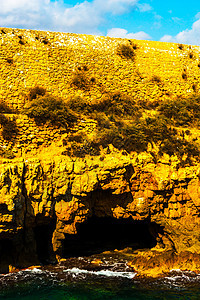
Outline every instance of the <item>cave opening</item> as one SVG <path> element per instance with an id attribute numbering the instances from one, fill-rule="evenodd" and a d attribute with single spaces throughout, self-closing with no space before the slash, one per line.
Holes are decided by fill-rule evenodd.
<path id="1" fill-rule="evenodd" d="M 3 273 L 7 273 L 9 270 L 9 265 L 13 265 L 15 261 L 15 250 L 13 242 L 11 239 L 1 239 L 0 242 L 0 272 Z"/>
<path id="2" fill-rule="evenodd" d="M 52 242 L 52 236 L 56 226 L 56 221 L 54 220 L 50 220 L 44 224 L 40 224 L 40 222 L 36 227 L 35 225 L 34 232 L 36 245 L 36 249 L 37 255 L 39 262 L 45 265 L 45 264 L 54 263 L 56 262 L 55 256 L 53 251 Z"/>
<path id="3" fill-rule="evenodd" d="M 67 258 L 71 257 L 88 256 L 101 253 L 105 251 L 120 250 L 127 248 L 131 248 L 132 250 L 150 248 L 154 247 L 156 244 L 156 236 L 151 229 L 152 223 L 148 221 L 135 221 L 131 218 L 125 219 L 117 219 L 109 217 L 96 217 L 94 216 L 89 218 L 83 223 L 79 224 L 76 235 L 65 234 L 65 239 L 63 242 L 63 257 Z"/>

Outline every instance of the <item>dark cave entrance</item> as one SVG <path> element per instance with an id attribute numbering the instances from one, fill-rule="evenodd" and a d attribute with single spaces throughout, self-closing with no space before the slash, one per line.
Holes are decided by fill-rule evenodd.
<path id="1" fill-rule="evenodd" d="M 78 233 L 75 235 L 66 234 L 63 243 L 63 257 L 68 258 L 70 257 L 87 256 L 104 252 L 104 251 L 121 250 L 128 247 L 134 250 L 138 249 L 153 248 L 156 244 L 156 234 L 151 234 L 151 232 L 156 232 L 155 227 L 157 227 L 157 224 L 146 221 L 135 221 L 130 218 L 128 219 L 117 219 L 109 217 L 100 218 L 93 216 L 83 223 L 79 225 L 78 229 Z M 151 230 L 151 227 L 154 227 L 154 230 Z"/>
<path id="2" fill-rule="evenodd" d="M 36 250 L 38 259 L 40 263 L 44 264 L 55 263 L 56 261 L 55 256 L 53 252 L 52 241 L 52 236 L 56 226 L 56 220 L 48 220 L 48 222 L 44 222 L 47 224 L 37 225 L 34 229 L 34 233 L 36 244 Z"/>
<path id="3" fill-rule="evenodd" d="M 7 273 L 9 270 L 9 265 L 13 265 L 15 262 L 15 249 L 14 244 L 12 240 L 13 239 L 1 239 L 0 242 L 0 273 Z"/>
<path id="4" fill-rule="evenodd" d="M 3 239 L 1 240 L 0 241 L 0 263 L 2 263 L 6 261 L 10 261 L 8 262 L 11 263 L 13 258 L 13 252 L 14 246 L 12 240 L 8 239 Z"/>

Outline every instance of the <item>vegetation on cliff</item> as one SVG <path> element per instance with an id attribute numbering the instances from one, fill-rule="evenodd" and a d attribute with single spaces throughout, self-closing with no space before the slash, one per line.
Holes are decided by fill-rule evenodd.
<path id="1" fill-rule="evenodd" d="M 159 105 L 158 109 L 164 116 L 170 120 L 173 125 L 178 126 L 199 126 L 200 118 L 200 97 L 199 95 L 187 98 L 178 98 L 174 100 L 169 100 L 164 102 Z"/>
<path id="2" fill-rule="evenodd" d="M 47 122 L 47 121 L 55 125 L 61 125 L 65 127 L 67 127 L 73 124 L 76 120 L 76 116 L 62 100 L 56 97 L 54 97 L 47 93 L 45 89 L 40 87 L 37 87 L 30 89 L 28 96 L 29 101 L 26 107 L 23 111 L 25 114 L 32 118 L 34 118 L 37 124 L 42 124 Z"/>
<path id="3" fill-rule="evenodd" d="M 181 160 L 185 153 L 188 163 L 192 157 L 198 158 L 200 151 L 197 143 L 191 142 L 188 138 L 190 131 L 185 128 L 177 128 L 177 126 L 198 126 L 200 118 L 200 112 L 199 97 L 197 96 L 186 99 L 182 98 L 178 98 L 174 101 L 156 102 L 151 104 L 137 101 L 119 92 L 111 93 L 106 91 L 103 96 L 99 101 L 91 102 L 86 101 L 83 97 L 70 98 L 66 101 L 53 96 L 46 92 L 46 89 L 39 87 L 33 87 L 29 92 L 27 97 L 29 102 L 23 112 L 30 117 L 34 118 L 37 124 L 48 122 L 58 126 L 71 127 L 79 120 L 88 118 L 96 122 L 95 134 L 91 137 L 76 130 L 67 138 L 63 142 L 63 146 L 66 146 L 65 154 L 70 155 L 83 157 L 87 154 L 92 155 L 99 155 L 101 147 L 106 148 L 110 144 L 120 150 L 125 150 L 129 153 L 133 151 L 139 152 L 148 150 L 150 146 L 151 152 L 155 145 L 159 148 L 157 155 L 161 156 L 165 153 L 172 155 L 176 154 Z"/>
<path id="4" fill-rule="evenodd" d="M 130 40 L 130 44 L 119 44 L 117 48 L 117 54 L 123 58 L 134 60 L 135 56 L 135 51 L 133 51 L 137 49 L 137 45 L 132 43 Z"/>
<path id="5" fill-rule="evenodd" d="M 126 153 L 148 151 L 157 159 L 165 153 L 178 156 L 181 161 L 192 163 L 192 158 L 198 159 L 199 153 L 198 133 L 193 136 L 194 129 L 198 132 L 199 120 L 199 62 L 198 49 L 180 44 L 170 45 L 151 42 L 124 40 L 71 35 L 62 35 L 62 39 L 53 33 L 31 32 L 16 30 L 3 29 L 0 33 L 5 41 L 12 44 L 11 48 L 5 47 L 4 41 L 1 48 L 3 83 L 2 99 L 11 107 L 17 118 L 21 112 L 30 119 L 31 126 L 20 124 L 22 117 L 16 124 L 14 119 L 5 114 L 10 112 L 1 107 L 2 144 L 9 148 L 14 147 L 14 151 L 19 157 L 23 151 L 27 152 L 38 149 L 41 145 L 49 145 L 53 140 L 53 136 L 58 136 L 60 132 L 65 133 L 59 137 L 62 142 L 62 153 L 72 156 L 99 155 L 103 148 L 107 148 L 111 144 L 117 149 L 126 151 Z M 15 86 L 15 77 L 20 78 L 19 85 Z M 31 127 L 29 136 L 26 140 L 28 127 Z M 51 139 L 48 130 L 53 131 Z M 7 78 L 11 83 L 7 87 Z M 6 65 L 8 76 L 4 71 Z"/>

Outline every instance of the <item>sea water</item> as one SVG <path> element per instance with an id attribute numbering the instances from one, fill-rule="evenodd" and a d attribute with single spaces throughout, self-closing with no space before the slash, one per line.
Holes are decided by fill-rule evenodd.
<path id="1" fill-rule="evenodd" d="M 28 300 L 34 300 L 38 299 L 45 300 L 56 300 L 54 299 L 65 300 L 112 299 L 122 300 L 125 299 L 143 299 L 147 300 L 160 299 L 192 299 L 200 299 L 200 275 L 190 272 L 183 272 L 179 270 L 172 270 L 168 275 L 161 278 L 153 279 L 138 278 L 136 273 L 127 271 L 99 270 L 92 270 L 80 269 L 76 267 L 71 268 L 67 268 L 63 265 L 51 266 L 51 267 L 28 269 L 14 273 L 4 275 L 0 275 L 0 299 L 15 300 L 13 299 Z"/>

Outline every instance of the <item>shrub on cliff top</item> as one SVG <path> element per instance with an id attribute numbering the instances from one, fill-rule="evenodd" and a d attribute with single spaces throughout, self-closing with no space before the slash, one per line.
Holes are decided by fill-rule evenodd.
<path id="1" fill-rule="evenodd" d="M 178 48 L 179 50 L 183 50 L 184 49 L 184 45 L 182 44 L 178 44 Z"/>
<path id="2" fill-rule="evenodd" d="M 47 93 L 43 96 L 38 97 L 30 102 L 24 110 L 23 112 L 30 117 L 34 118 L 37 124 L 49 122 L 56 125 L 61 125 L 65 127 L 66 127 L 75 122 L 76 120 L 76 116 L 61 99 L 53 97 Z"/>
<path id="3" fill-rule="evenodd" d="M 135 56 L 135 51 L 133 51 L 137 48 L 133 49 L 134 48 L 130 45 L 126 44 L 119 44 L 117 48 L 117 54 L 123 58 L 130 59 L 130 60 L 134 60 Z"/>

